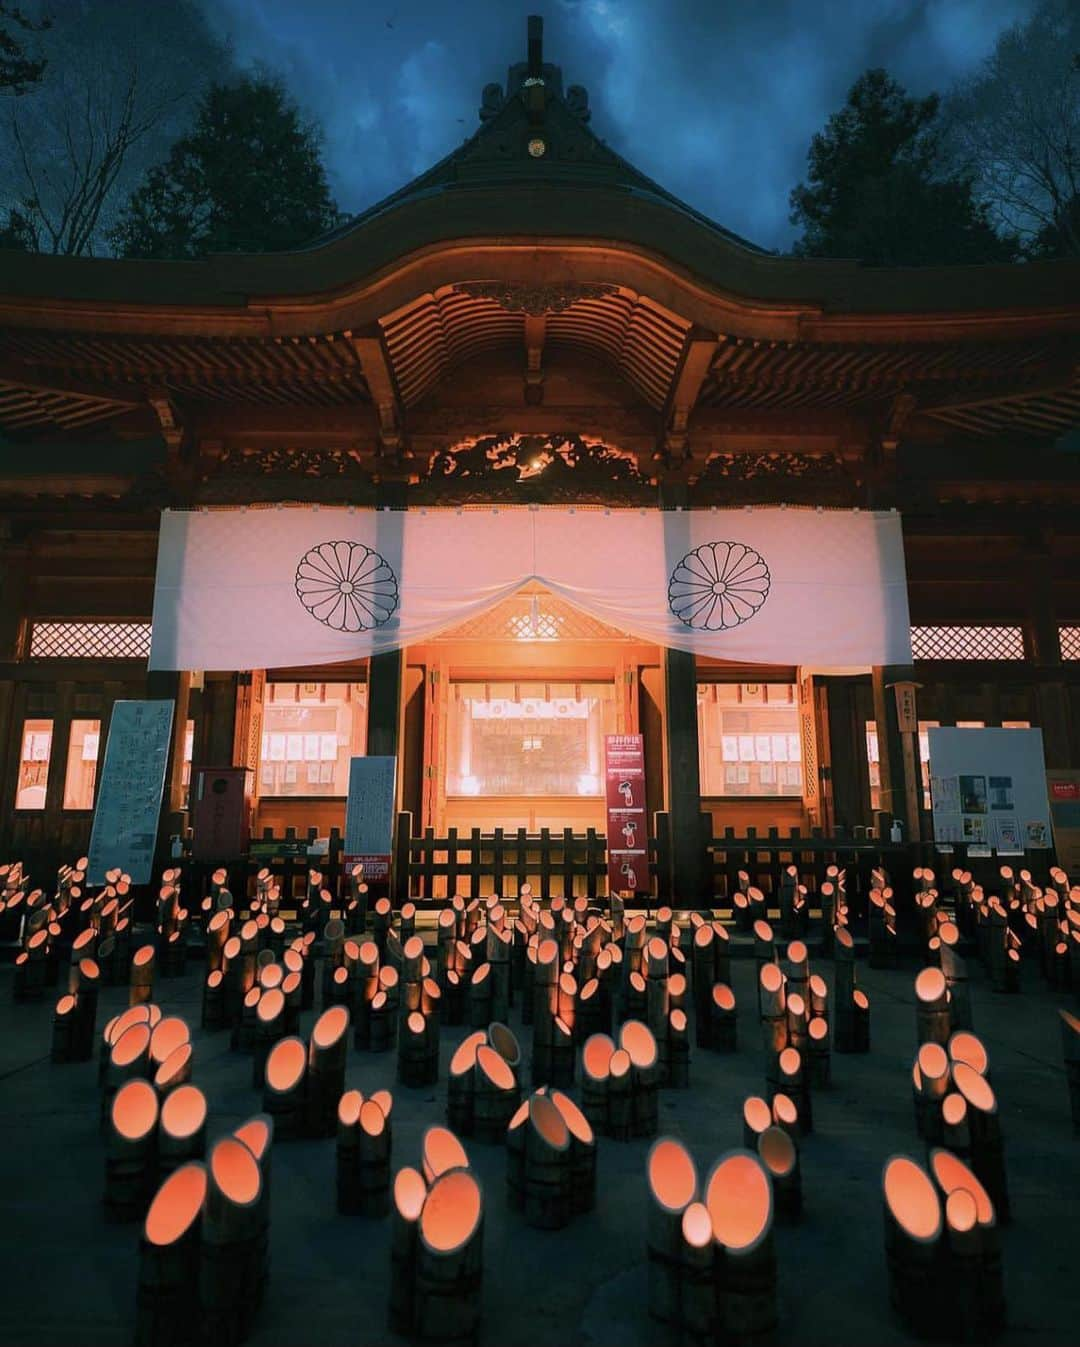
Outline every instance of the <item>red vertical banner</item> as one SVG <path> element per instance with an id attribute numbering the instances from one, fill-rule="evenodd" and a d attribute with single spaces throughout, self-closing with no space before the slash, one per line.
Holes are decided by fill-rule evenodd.
<path id="1" fill-rule="evenodd" d="M 605 735 L 605 784 L 607 815 L 607 864 L 609 893 L 647 891 L 650 887 L 646 809 L 643 735 L 638 734 Z"/>

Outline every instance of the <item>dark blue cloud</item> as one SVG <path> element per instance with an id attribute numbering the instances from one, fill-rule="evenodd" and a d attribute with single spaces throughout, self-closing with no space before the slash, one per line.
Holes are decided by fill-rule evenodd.
<path id="1" fill-rule="evenodd" d="M 787 220 L 787 192 L 803 174 L 809 137 L 841 103 L 851 82 L 870 65 L 884 65 L 916 94 L 945 88 L 988 55 L 1002 29 L 1028 15 L 1034 0 L 550 0 L 546 7 L 535 0 L 303 0 L 215 0 L 206 11 L 232 40 L 238 60 L 267 64 L 283 72 L 296 98 L 324 127 L 326 160 L 341 207 L 362 210 L 428 167 L 476 129 L 480 89 L 490 80 L 504 81 L 507 65 L 524 58 L 526 14 L 539 11 L 545 16 L 545 58 L 561 64 L 566 82 L 589 87 L 594 130 L 648 175 L 720 223 L 766 246 L 784 247 L 793 235 Z"/>

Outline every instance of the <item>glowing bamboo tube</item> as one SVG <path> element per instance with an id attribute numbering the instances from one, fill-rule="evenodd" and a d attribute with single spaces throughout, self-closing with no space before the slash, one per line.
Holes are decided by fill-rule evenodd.
<path id="1" fill-rule="evenodd" d="M 344 1083 L 349 1015 L 345 1006 L 333 1006 L 323 1012 L 313 1027 L 308 1050 L 306 1105 L 306 1125 L 308 1134 L 317 1137 L 333 1136 L 336 1129 L 337 1104 L 344 1090 Z"/>
<path id="2" fill-rule="evenodd" d="M 1061 1027 L 1063 1055 L 1073 1128 L 1075 1132 L 1080 1133 L 1080 1018 L 1063 1009 L 1059 1009 Z"/>
<path id="3" fill-rule="evenodd" d="M 608 1115 L 610 1136 L 617 1141 L 628 1141 L 633 1134 L 633 1084 L 631 1076 L 632 1066 L 630 1055 L 624 1048 L 618 1048 L 610 1057 L 608 1068 Z"/>
<path id="4" fill-rule="evenodd" d="M 76 997 L 69 992 L 58 999 L 54 1014 L 52 1029 L 51 1052 L 50 1056 L 53 1063 L 66 1063 L 73 1060 L 73 1044 L 77 1019 L 75 1014 L 76 1006 Z"/>
<path id="5" fill-rule="evenodd" d="M 620 1028 L 619 1047 L 628 1052 L 631 1062 L 632 1135 L 642 1137 L 656 1136 L 658 1123 L 657 1047 L 655 1039 L 645 1023 L 630 1020 Z"/>
<path id="6" fill-rule="evenodd" d="M 778 1220 L 798 1221 L 802 1213 L 802 1196 L 801 1173 L 798 1148 L 789 1133 L 775 1125 L 771 1125 L 758 1135 L 755 1149 L 770 1177 L 773 1190 L 775 1212 Z"/>
<path id="7" fill-rule="evenodd" d="M 132 1220 L 142 1215 L 152 1192 L 156 1171 L 156 1131 L 159 1111 L 158 1098 L 152 1086 L 144 1079 L 131 1079 L 120 1088 L 112 1101 L 105 1164 L 104 1200 L 107 1218 L 116 1221 Z"/>
<path id="8" fill-rule="evenodd" d="M 657 1140 L 650 1149 L 646 1168 L 649 1197 L 646 1244 L 648 1309 L 651 1316 L 662 1322 L 677 1325 L 681 1323 L 682 1241 L 682 1215 L 697 1195 L 697 1175 L 693 1160 L 680 1141 L 665 1137 Z"/>
<path id="9" fill-rule="evenodd" d="M 870 1004 L 868 996 L 862 989 L 856 988 L 852 996 L 852 1046 L 849 1051 L 861 1053 L 868 1052 L 870 1047 Z"/>
<path id="10" fill-rule="evenodd" d="M 598 1133 L 607 1134 L 609 1130 L 608 1103 L 608 1089 L 610 1064 L 615 1050 L 614 1042 L 605 1034 L 598 1034 L 590 1037 L 585 1043 L 582 1054 L 582 1080 L 581 1091 L 582 1111 L 592 1127 Z"/>
<path id="11" fill-rule="evenodd" d="M 455 1168 L 468 1167 L 468 1157 L 458 1138 L 447 1129 L 439 1126 L 433 1126 L 426 1129 L 422 1139 L 421 1158 L 421 1166 L 424 1179 L 429 1186 L 443 1173 Z"/>
<path id="12" fill-rule="evenodd" d="M 249 1147 L 235 1137 L 224 1137 L 213 1146 L 208 1164 L 209 1178 L 204 1208 L 199 1282 L 203 1316 L 203 1334 L 211 1341 L 240 1341 L 247 1335 L 261 1300 L 266 1276 L 264 1230 L 265 1215 L 261 1202 L 262 1178 L 259 1166 Z"/>
<path id="13" fill-rule="evenodd" d="M 1000 1239 L 993 1202 L 984 1187 L 970 1167 L 948 1150 L 935 1149 L 930 1152 L 930 1169 L 937 1187 L 948 1203 L 958 1192 L 970 1196 L 975 1205 L 976 1230 L 958 1231 L 954 1208 L 954 1226 L 950 1231 L 953 1277 L 946 1301 L 952 1312 L 952 1321 L 945 1324 L 945 1330 L 961 1341 L 987 1341 L 998 1332 L 1005 1321 L 1006 1313 Z"/>
<path id="14" fill-rule="evenodd" d="M 971 1140 L 971 1167 L 991 1197 L 1000 1223 L 1008 1225 L 1011 1215 L 1004 1159 L 1003 1141 L 995 1093 L 988 1081 L 966 1062 L 955 1062 L 952 1069 L 952 1077 L 956 1088 L 964 1097 L 968 1106 L 968 1121 Z"/>
<path id="15" fill-rule="evenodd" d="M 567 1127 L 570 1136 L 571 1194 L 572 1212 L 581 1213 L 594 1209 L 596 1193 L 596 1140 L 593 1128 L 577 1104 L 561 1091 L 552 1090 L 551 1098 Z"/>
<path id="16" fill-rule="evenodd" d="M 475 1087 L 474 1067 L 478 1048 L 485 1043 L 486 1036 L 483 1030 L 477 1030 L 467 1036 L 453 1053 L 448 1072 L 447 1095 L 447 1121 L 451 1130 L 468 1136 L 472 1134 Z"/>
<path id="17" fill-rule="evenodd" d="M 172 1091 L 188 1082 L 191 1076 L 193 1060 L 193 1048 L 191 1042 L 184 1042 L 174 1049 L 157 1068 L 153 1078 L 153 1084 L 162 1100 Z"/>
<path id="18" fill-rule="evenodd" d="M 943 1138 L 942 1106 L 950 1084 L 950 1069 L 948 1056 L 939 1043 L 927 1042 L 920 1047 L 913 1072 L 915 1117 L 918 1134 L 930 1144 L 939 1144 Z"/>
<path id="19" fill-rule="evenodd" d="M 552 1037 L 550 1047 L 550 1071 L 547 1083 L 552 1085 L 567 1086 L 572 1085 L 575 1072 L 576 1048 L 572 1026 L 557 1014 L 552 1023 Z"/>
<path id="20" fill-rule="evenodd" d="M 938 930 L 940 967 L 945 978 L 949 997 L 950 1015 L 952 1026 L 957 1029 L 972 1029 L 973 1021 L 966 964 L 958 951 L 960 936 L 959 927 L 953 922 L 947 921 L 940 924 Z"/>
<path id="21" fill-rule="evenodd" d="M 784 1092 L 779 1091 L 773 1096 L 771 1111 L 772 1122 L 788 1132 L 793 1140 L 797 1145 L 801 1130 L 798 1108 L 794 1099 Z"/>
<path id="22" fill-rule="evenodd" d="M 285 1036 L 285 994 L 278 985 L 263 992 L 255 1008 L 256 1024 L 253 1048 L 252 1075 L 252 1087 L 257 1089 L 263 1086 L 267 1059 L 274 1045 Z"/>
<path id="23" fill-rule="evenodd" d="M 143 1004 L 152 1000 L 155 953 L 153 945 L 144 945 L 132 956 L 129 989 L 129 1005 Z"/>
<path id="24" fill-rule="evenodd" d="M 772 1190 L 768 1173 L 756 1154 L 737 1150 L 726 1153 L 714 1167 L 707 1182 L 704 1201 L 710 1216 L 714 1241 L 718 1247 L 715 1269 L 721 1332 L 731 1341 L 745 1342 L 760 1338 L 776 1327 L 776 1263 L 772 1230 L 773 1215 Z"/>
<path id="25" fill-rule="evenodd" d="M 287 1037 L 275 1044 L 267 1057 L 263 1095 L 263 1107 L 273 1120 L 275 1134 L 283 1140 L 296 1138 L 304 1131 L 307 1058 L 307 1048 L 300 1037 Z"/>
<path id="26" fill-rule="evenodd" d="M 102 1098 L 102 1122 L 107 1121 L 115 1093 L 129 1080 L 137 1077 L 146 1078 L 151 1070 L 150 1048 L 151 1028 L 147 1022 L 132 1024 L 113 1040 L 103 1081 Z"/>
<path id="27" fill-rule="evenodd" d="M 474 1067 L 474 1100 L 473 1133 L 479 1141 L 503 1143 L 508 1123 L 518 1107 L 519 1099 L 518 1082 L 513 1069 L 505 1058 L 491 1046 L 481 1043 L 476 1049 Z"/>
<path id="28" fill-rule="evenodd" d="M 168 1093 L 162 1102 L 158 1127 L 157 1150 L 159 1174 L 164 1177 L 189 1160 L 202 1158 L 205 1152 L 205 1125 L 207 1114 L 207 1101 L 202 1091 L 196 1085 L 182 1084 Z"/>
<path id="29" fill-rule="evenodd" d="M 933 1182 L 921 1166 L 907 1157 L 893 1155 L 882 1170 L 885 1213 L 885 1242 L 891 1304 L 909 1328 L 921 1336 L 936 1336 L 942 1329 L 942 1292 L 939 1250 L 943 1227 L 942 1203 Z"/>
<path id="30" fill-rule="evenodd" d="M 811 1093 L 805 1077 L 802 1054 L 795 1048 L 787 1047 L 779 1055 L 777 1061 L 777 1071 L 778 1091 L 788 1095 L 796 1106 L 801 1133 L 808 1134 L 813 1131 L 812 1103 Z"/>
<path id="31" fill-rule="evenodd" d="M 744 1102 L 742 1113 L 743 1121 L 743 1137 L 744 1149 L 757 1150 L 759 1138 L 773 1123 L 773 1115 L 769 1104 L 764 1098 L 757 1096 L 750 1096 Z"/>
<path id="32" fill-rule="evenodd" d="M 855 985 L 855 954 L 854 943 L 849 931 L 844 927 L 838 927 L 834 933 L 834 1048 L 838 1053 L 856 1052 L 856 1009 L 854 1001 Z"/>
<path id="33" fill-rule="evenodd" d="M 73 1023 L 72 1060 L 85 1061 L 92 1057 L 96 1026 L 98 995 L 101 979 L 100 967 L 95 959 L 84 956 L 72 965 L 69 981 L 69 990 L 76 998 Z"/>
<path id="34" fill-rule="evenodd" d="M 151 1060 L 155 1067 L 161 1065 L 177 1048 L 190 1041 L 190 1031 L 185 1021 L 177 1016 L 169 1016 L 161 1019 L 153 1029 L 149 1047 Z"/>
<path id="35" fill-rule="evenodd" d="M 544 1229 L 557 1229 L 566 1225 L 572 1216 L 572 1171 L 569 1128 L 549 1095 L 537 1092 L 530 1098 L 525 1138 L 524 1183 L 524 1215 L 527 1224 Z"/>
<path id="36" fill-rule="evenodd" d="M 479 1323 L 482 1273 L 483 1209 L 480 1186 L 469 1169 L 455 1169 L 440 1176 L 429 1190 L 420 1215 L 416 1256 L 415 1307 L 414 1335 L 421 1341 L 435 1339 L 444 1343 L 473 1343 Z"/>
<path id="37" fill-rule="evenodd" d="M 411 1335 L 415 1319 L 415 1302 L 418 1224 L 427 1195 L 427 1185 L 421 1174 L 413 1168 L 400 1169 L 394 1179 L 391 1224 L 391 1260 L 388 1305 L 388 1325 L 392 1331 L 403 1336 Z"/>
<path id="38" fill-rule="evenodd" d="M 948 1042 L 951 1029 L 947 986 L 945 976 L 939 968 L 929 967 L 923 969 L 915 979 L 918 1044 L 933 1042 L 944 1047 Z"/>
<path id="39" fill-rule="evenodd" d="M 140 1243 L 135 1336 L 136 1347 L 172 1347 L 172 1344 L 197 1340 L 199 1329 L 198 1276 L 202 1211 L 207 1189 L 207 1173 L 204 1165 L 192 1162 L 179 1167 L 164 1180 L 148 1210 Z"/>

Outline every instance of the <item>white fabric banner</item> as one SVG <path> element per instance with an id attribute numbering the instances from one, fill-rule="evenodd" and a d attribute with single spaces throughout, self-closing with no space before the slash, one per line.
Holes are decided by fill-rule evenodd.
<path id="1" fill-rule="evenodd" d="M 399 511 L 300 507 L 162 513 L 150 668 L 227 670 L 332 663 L 416 643 L 465 622 L 535 579 L 594 617 L 633 637 L 718 658 L 748 662 L 846 667 L 911 662 L 904 555 L 899 514 L 786 508 L 678 511 L 513 506 Z"/>

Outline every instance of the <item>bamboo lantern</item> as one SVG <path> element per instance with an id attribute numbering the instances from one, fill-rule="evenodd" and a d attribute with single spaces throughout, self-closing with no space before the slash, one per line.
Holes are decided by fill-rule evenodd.
<path id="1" fill-rule="evenodd" d="M 883 1169 L 883 1185 L 885 1208 L 885 1244 L 891 1304 L 909 1329 L 919 1336 L 940 1336 L 944 1326 L 939 1245 L 943 1229 L 943 1211 L 938 1191 L 924 1169 L 908 1157 L 892 1156 Z"/>
<path id="2" fill-rule="evenodd" d="M 70 993 L 65 993 L 58 1001 L 54 1012 L 50 1058 L 53 1063 L 66 1063 L 74 1060 L 73 1045 L 77 1035 L 76 997 Z"/>
<path id="3" fill-rule="evenodd" d="M 709 1008 L 710 1029 L 709 1034 L 709 1046 L 715 1051 L 729 1053 L 736 1051 L 737 1041 L 737 1027 L 736 1004 L 734 993 L 728 983 L 718 982 L 711 989 Z"/>
<path id="4" fill-rule="evenodd" d="M 398 1044 L 397 1078 L 402 1085 L 420 1087 L 433 1083 L 438 1078 L 438 1040 L 437 1029 L 433 1035 L 428 1021 L 418 1009 L 407 1013 L 399 1029 Z"/>
<path id="5" fill-rule="evenodd" d="M 261 1201 L 262 1178 L 259 1166 L 250 1149 L 234 1136 L 218 1140 L 209 1156 L 209 1175 L 203 1217 L 200 1268 L 200 1292 L 203 1315 L 203 1337 L 213 1342 L 240 1342 L 247 1336 L 262 1299 L 266 1275 L 265 1214 Z"/>
<path id="6" fill-rule="evenodd" d="M 755 962 L 755 977 L 759 990 L 758 1012 L 760 1017 L 763 1013 L 761 998 L 761 976 L 763 968 L 766 964 L 775 963 L 776 955 L 773 932 L 769 923 L 763 917 L 755 920 L 753 927 L 753 946 Z"/>
<path id="7" fill-rule="evenodd" d="M 102 1098 L 102 1122 L 108 1119 L 113 1100 L 118 1090 L 128 1081 L 135 1078 L 146 1078 L 150 1071 L 150 1053 L 151 1029 L 148 1023 L 137 1023 L 129 1027 L 115 1040 L 111 1049 L 103 1083 Z"/>
<path id="8" fill-rule="evenodd" d="M 133 1006 L 146 1003 L 152 1000 L 155 953 L 153 945 L 144 945 L 136 951 L 132 958 L 129 987 L 129 1005 Z"/>
<path id="9" fill-rule="evenodd" d="M 668 1083 L 672 1088 L 685 1089 L 689 1088 L 689 1041 L 687 1016 L 683 1008 L 677 1007 L 670 1011 L 667 1033 L 669 1048 Z"/>
<path id="10" fill-rule="evenodd" d="M 364 940 L 359 946 L 355 979 L 355 992 L 352 1004 L 354 1047 L 362 1050 L 371 1048 L 371 1031 L 370 1016 L 372 1003 L 379 990 L 379 952 L 374 940 Z"/>
<path id="11" fill-rule="evenodd" d="M 218 967 L 208 973 L 203 986 L 203 993 L 201 1019 L 201 1027 L 206 1030 L 216 1030 L 224 1027 L 225 1017 L 224 974 Z"/>
<path id="12" fill-rule="evenodd" d="M 771 1117 L 773 1122 L 787 1132 L 797 1145 L 801 1130 L 797 1104 L 789 1095 L 781 1091 L 776 1093 L 772 1101 Z"/>
<path id="13" fill-rule="evenodd" d="M 710 1048 L 714 1046 L 715 1028 L 712 1017 L 712 988 L 716 981 L 714 947 L 717 941 L 712 923 L 704 922 L 695 929 L 692 944 L 692 979 L 695 1015 L 695 1040 L 698 1048 Z"/>
<path id="14" fill-rule="evenodd" d="M 933 1145 L 939 1145 L 943 1137 L 944 1121 L 942 1109 L 950 1083 L 949 1060 L 948 1055 L 940 1043 L 924 1043 L 918 1052 L 912 1072 L 913 1095 L 915 1106 L 915 1129 L 923 1139 Z"/>
<path id="15" fill-rule="evenodd" d="M 275 1134 L 282 1139 L 294 1139 L 304 1131 L 306 1111 L 305 1107 L 307 1059 L 307 1048 L 300 1037 L 288 1037 L 279 1041 L 271 1050 L 267 1058 L 262 1106 L 274 1121 Z"/>
<path id="16" fill-rule="evenodd" d="M 970 1167 L 946 1149 L 935 1149 L 930 1152 L 930 1171 L 938 1188 L 947 1199 L 959 1191 L 969 1194 L 975 1202 L 976 1229 L 963 1243 L 960 1261 L 954 1258 L 952 1272 L 956 1283 L 954 1296 L 951 1287 L 948 1302 L 959 1312 L 953 1330 L 959 1338 L 965 1332 L 970 1334 L 964 1341 L 984 1341 L 995 1335 L 1005 1323 L 1006 1311 L 1000 1239 L 993 1202 L 986 1190 Z M 975 1243 L 978 1251 L 978 1263 L 969 1261 Z M 957 1240 L 950 1240 L 955 1254 Z"/>
<path id="17" fill-rule="evenodd" d="M 929 1042 L 937 1043 L 944 1047 L 948 1042 L 951 1031 L 947 984 L 945 976 L 939 968 L 929 967 L 923 969 L 915 979 L 917 1030 L 917 1040 L 920 1045 Z"/>
<path id="18" fill-rule="evenodd" d="M 868 1052 L 870 1047 L 870 1004 L 868 996 L 862 989 L 856 988 L 852 997 L 852 1046 L 850 1051 L 858 1053 Z"/>
<path id="19" fill-rule="evenodd" d="M 153 1029 L 149 1047 L 151 1061 L 154 1067 L 158 1067 L 179 1048 L 190 1041 L 190 1031 L 185 1021 L 177 1016 L 169 1016 L 161 1019 Z"/>
<path id="20" fill-rule="evenodd" d="M 963 1062 L 988 1080 L 990 1079 L 989 1060 L 987 1051 L 984 1044 L 974 1033 L 967 1030 L 959 1030 L 952 1034 L 948 1042 L 948 1054 L 951 1062 Z"/>
<path id="21" fill-rule="evenodd" d="M 778 1059 L 777 1074 L 780 1092 L 791 1098 L 796 1108 L 801 1132 L 805 1135 L 813 1131 L 812 1104 L 812 1097 L 805 1073 L 802 1055 L 796 1048 L 788 1047 L 780 1053 Z"/>
<path id="22" fill-rule="evenodd" d="M 809 1003 L 808 1001 L 810 1018 L 819 1017 L 828 1019 L 828 989 L 824 978 L 819 974 L 811 974 L 808 983 Z"/>
<path id="23" fill-rule="evenodd" d="M 613 1052 L 609 1061 L 607 1091 L 609 1135 L 616 1141 L 628 1141 L 634 1134 L 634 1115 L 632 1065 L 630 1054 L 622 1047 Z"/>
<path id="24" fill-rule="evenodd" d="M 485 1043 L 487 1037 L 482 1029 L 468 1034 L 455 1051 L 449 1065 L 447 1089 L 447 1124 L 452 1131 L 468 1136 L 472 1134 L 475 1087 L 474 1067 L 478 1048 Z"/>
<path id="25" fill-rule="evenodd" d="M 952 1074 L 955 1087 L 964 1097 L 968 1106 L 968 1122 L 971 1141 L 971 1167 L 989 1194 L 1001 1225 L 1010 1222 L 1010 1207 L 1004 1160 L 1003 1141 L 995 1093 L 987 1080 L 964 1061 L 953 1064 Z"/>
<path id="26" fill-rule="evenodd" d="M 274 1131 L 272 1118 L 265 1114 L 257 1114 L 233 1131 L 233 1136 L 247 1147 L 254 1157 L 259 1167 L 261 1181 L 259 1203 L 261 1232 L 259 1238 L 260 1249 L 259 1254 L 264 1267 L 268 1267 L 269 1251 L 269 1232 L 272 1146 Z"/>
<path id="27" fill-rule="evenodd" d="M 96 1030 L 98 991 L 101 981 L 99 964 L 92 958 L 84 957 L 72 965 L 69 981 L 69 991 L 75 995 L 72 1047 L 72 1060 L 82 1061 L 91 1060 Z"/>
<path id="28" fill-rule="evenodd" d="M 468 1167 L 468 1158 L 464 1149 L 457 1137 L 447 1129 L 436 1125 L 428 1128 L 425 1132 L 422 1141 L 422 1156 L 421 1167 L 424 1178 L 429 1187 L 442 1174 L 452 1169 Z"/>
<path id="29" fill-rule="evenodd" d="M 150 1083 L 142 1079 L 132 1079 L 119 1089 L 112 1102 L 105 1165 L 104 1202 L 108 1219 L 115 1221 L 133 1220 L 142 1215 L 152 1192 L 156 1171 L 156 1131 L 159 1113 L 158 1098 Z"/>
<path id="30" fill-rule="evenodd" d="M 828 1023 L 822 1016 L 815 1016 L 809 1022 L 807 1028 L 807 1045 L 804 1061 L 808 1084 L 819 1088 L 828 1087 L 831 1082 L 831 1065 Z"/>
<path id="31" fill-rule="evenodd" d="M 316 1137 L 334 1136 L 336 1129 L 338 1101 L 344 1091 L 347 1039 L 349 1015 L 345 1006 L 333 1006 L 323 1012 L 313 1027 L 309 1044 L 306 1099 L 306 1128 L 308 1135 Z"/>
<path id="32" fill-rule="evenodd" d="M 405 1336 L 411 1335 L 415 1320 L 415 1292 L 419 1220 L 427 1195 L 427 1186 L 421 1174 L 414 1169 L 406 1167 L 397 1172 L 393 1187 L 391 1234 L 391 1265 L 389 1283 L 389 1304 L 388 1325 L 392 1332 Z"/>
<path id="33" fill-rule="evenodd" d="M 280 987 L 284 1000 L 283 1029 L 285 1036 L 294 1036 L 298 1033 L 302 1003 L 302 970 L 296 971 L 290 970 L 285 973 Z"/>
<path id="34" fill-rule="evenodd" d="M 662 1322 L 677 1326 L 682 1322 L 681 1293 L 683 1260 L 682 1218 L 687 1207 L 694 1201 L 697 1191 L 697 1175 L 693 1160 L 683 1145 L 674 1139 L 665 1137 L 653 1142 L 647 1161 L 647 1178 L 649 1197 L 647 1224 L 647 1272 L 648 1306 L 650 1315 Z"/>
<path id="35" fill-rule="evenodd" d="M 552 1071 L 552 1046 L 554 1039 L 554 1022 L 557 1012 L 558 1000 L 559 946 L 552 938 L 538 941 L 532 979 L 533 987 L 533 1025 L 532 1082 L 534 1086 L 550 1083 Z"/>
<path id="36" fill-rule="evenodd" d="M 790 985 L 785 987 L 786 999 L 787 1035 L 788 1045 L 802 1052 L 806 1051 L 808 1035 L 808 1016 L 805 998 L 802 994 L 792 991 Z M 804 981 L 803 988 L 807 987 Z"/>
<path id="37" fill-rule="evenodd" d="M 575 1073 L 576 1049 L 573 1028 L 561 1015 L 557 1015 L 552 1022 L 552 1039 L 550 1047 L 550 1068 L 548 1084 L 560 1086 L 572 1085 Z"/>
<path id="38" fill-rule="evenodd" d="M 657 1047 L 655 1039 L 646 1025 L 637 1021 L 626 1021 L 620 1031 L 619 1046 L 627 1052 L 631 1061 L 631 1073 L 632 1135 L 640 1137 L 654 1137 L 658 1128 Z"/>
<path id="39" fill-rule="evenodd" d="M 857 1034 L 856 1022 L 857 1014 L 854 998 L 855 990 L 855 956 L 854 943 L 849 931 L 844 927 L 837 927 L 834 933 L 834 992 L 836 1004 L 834 1014 L 834 1047 L 837 1052 L 844 1053 L 859 1051 L 856 1046 Z"/>
<path id="40" fill-rule="evenodd" d="M 391 1141 L 388 1119 L 379 1103 L 373 1098 L 366 1100 L 355 1090 L 343 1094 L 338 1109 L 337 1174 L 337 1203 L 339 1211 L 375 1218 L 386 1215 L 389 1209 Z"/>
<path id="41" fill-rule="evenodd" d="M 1073 1128 L 1075 1132 L 1080 1133 L 1080 1018 L 1063 1009 L 1059 1009 L 1062 1039 L 1062 1047 Z"/>
<path id="42" fill-rule="evenodd" d="M 537 1092 L 529 1100 L 528 1119 L 525 1125 L 524 1182 L 524 1216 L 527 1224 L 542 1229 L 560 1229 L 570 1222 L 573 1211 L 572 1188 L 572 1163 L 569 1128 L 548 1094 Z"/>
<path id="43" fill-rule="evenodd" d="M 508 1124 L 519 1104 L 519 1086 L 514 1070 L 503 1055 L 487 1044 L 481 1044 L 476 1048 L 474 1068 L 473 1133 L 481 1142 L 503 1142 Z"/>
<path id="44" fill-rule="evenodd" d="M 970 1155 L 970 1129 L 968 1123 L 968 1108 L 966 1099 L 957 1091 L 953 1090 L 946 1094 L 942 1102 L 942 1133 L 945 1146 L 953 1153 L 962 1158 Z"/>
<path id="45" fill-rule="evenodd" d="M 253 1052 L 255 1043 L 258 1007 L 263 994 L 260 986 L 256 982 L 246 991 L 242 999 L 239 1020 L 234 1023 L 232 1029 L 231 1046 L 235 1049 L 246 1052 Z"/>
<path id="46" fill-rule="evenodd" d="M 758 1002 L 765 1061 L 766 1079 L 772 1089 L 777 1088 L 779 1079 L 778 1070 L 779 1055 L 788 1045 L 788 1024 L 783 973 L 776 963 L 762 963 L 760 967 L 758 982 Z"/>
<path id="47" fill-rule="evenodd" d="M 202 1213 L 208 1182 L 205 1165 L 194 1161 L 174 1170 L 161 1185 L 148 1210 L 140 1243 L 135 1336 L 136 1347 L 173 1347 L 173 1344 L 197 1340 L 199 1333 L 199 1262 Z"/>
<path id="48" fill-rule="evenodd" d="M 259 1089 L 264 1083 L 267 1058 L 274 1045 L 285 1036 L 285 995 L 279 986 L 273 986 L 262 994 L 255 1009 L 256 1021 L 252 1073 L 252 1088 Z"/>
<path id="49" fill-rule="evenodd" d="M 607 1034 L 596 1034 L 587 1040 L 582 1051 L 582 1070 L 581 1103 L 583 1113 L 595 1131 L 604 1134 L 609 1133 L 608 1090 L 611 1060 L 616 1048 L 612 1039 Z"/>
<path id="50" fill-rule="evenodd" d="M 193 1056 L 193 1047 L 189 1041 L 179 1045 L 158 1067 L 153 1078 L 154 1087 L 163 1099 L 176 1088 L 185 1084 L 190 1080 Z"/>
<path id="51" fill-rule="evenodd" d="M 770 1125 L 757 1138 L 756 1151 L 767 1171 L 771 1180 L 777 1219 L 795 1222 L 802 1217 L 802 1196 L 801 1173 L 798 1150 L 796 1144 L 788 1133 L 775 1125 Z"/>
<path id="52" fill-rule="evenodd" d="M 99 1041 L 98 1073 L 99 1085 L 104 1083 L 111 1056 L 112 1047 L 118 1039 L 128 1028 L 140 1023 L 151 1025 L 152 1012 L 158 1008 L 147 1005 L 141 1005 L 129 1008 L 106 1023 Z"/>
<path id="53" fill-rule="evenodd" d="M 773 1124 L 773 1114 L 768 1102 L 759 1096 L 750 1096 L 745 1101 L 743 1107 L 743 1131 L 744 1149 L 756 1150 L 760 1136 Z"/>
<path id="54" fill-rule="evenodd" d="M 416 1257 L 414 1334 L 420 1341 L 435 1340 L 445 1344 L 474 1343 L 479 1325 L 482 1274 L 483 1205 L 480 1187 L 470 1170 L 462 1168 L 443 1173 L 429 1189 L 419 1218 Z"/>
<path id="55" fill-rule="evenodd" d="M 707 1184 L 704 1201 L 710 1216 L 714 1241 L 718 1247 L 715 1268 L 715 1283 L 721 1332 L 727 1340 L 742 1343 L 762 1340 L 775 1329 L 777 1321 L 776 1292 L 777 1271 L 772 1228 L 773 1215 L 772 1189 L 768 1173 L 756 1154 L 735 1150 L 724 1155 L 713 1168 Z"/>
<path id="56" fill-rule="evenodd" d="M 571 1205 L 574 1213 L 583 1213 L 594 1209 L 596 1193 L 596 1140 L 593 1128 L 577 1104 L 561 1091 L 553 1090 L 550 1097 L 561 1115 L 570 1135 L 571 1195 Z"/>
<path id="57" fill-rule="evenodd" d="M 162 1178 L 190 1160 L 202 1158 L 205 1153 L 205 1126 L 207 1114 L 207 1101 L 202 1091 L 196 1085 L 184 1084 L 168 1093 L 162 1102 L 158 1126 L 157 1149 L 158 1171 Z"/>
<path id="58" fill-rule="evenodd" d="M 969 1030 L 973 1029 L 973 1021 L 966 964 L 958 951 L 960 932 L 958 926 L 950 921 L 944 921 L 938 928 L 940 966 L 945 977 L 948 990 L 951 1022 L 954 1028 Z"/>
<path id="59" fill-rule="evenodd" d="M 681 1266 L 680 1305 L 682 1330 L 692 1342 L 713 1342 L 716 1330 L 716 1296 L 714 1282 L 715 1257 L 711 1222 L 707 1208 L 700 1200 L 688 1204 L 682 1215 L 680 1259 Z"/>

